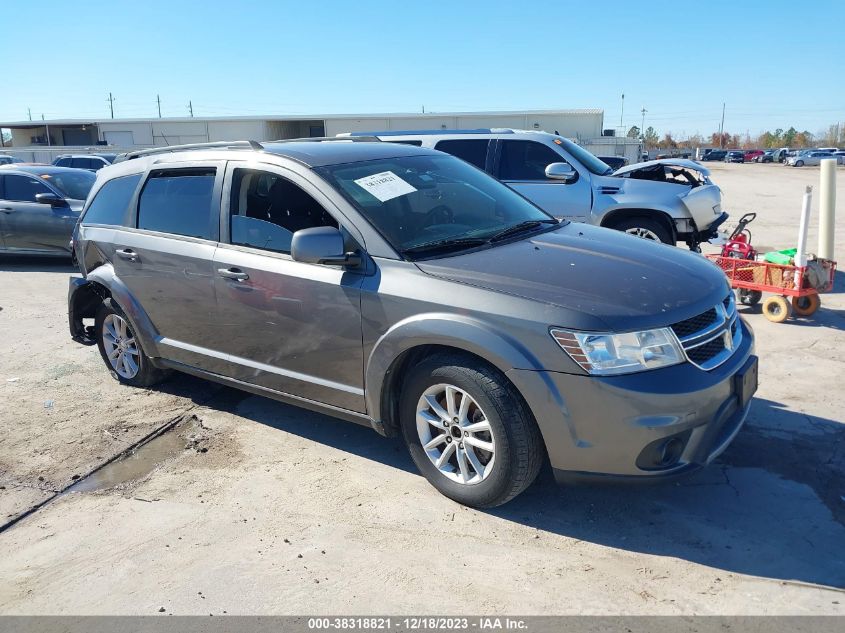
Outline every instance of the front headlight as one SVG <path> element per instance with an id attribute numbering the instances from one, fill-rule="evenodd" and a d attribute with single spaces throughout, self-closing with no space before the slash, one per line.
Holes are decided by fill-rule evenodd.
<path id="1" fill-rule="evenodd" d="M 685 354 L 672 330 L 668 328 L 618 334 L 607 334 L 550 329 L 551 335 L 564 351 L 577 363 L 590 374 L 599 375 L 625 374 L 678 364 L 685 361 Z"/>

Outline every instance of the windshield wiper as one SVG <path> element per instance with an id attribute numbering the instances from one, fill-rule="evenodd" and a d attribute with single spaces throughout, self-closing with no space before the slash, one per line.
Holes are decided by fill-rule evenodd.
<path id="1" fill-rule="evenodd" d="M 498 241 L 519 233 L 539 227 L 542 224 L 558 224 L 558 220 L 550 218 L 546 219 L 540 220 L 529 220 L 518 223 L 502 230 L 489 236 L 488 241 L 493 242 Z"/>
<path id="2" fill-rule="evenodd" d="M 401 250 L 402 255 L 416 255 L 424 253 L 447 250 L 456 250 L 478 246 L 488 243 L 488 240 L 483 238 L 447 238 L 421 244 Z"/>

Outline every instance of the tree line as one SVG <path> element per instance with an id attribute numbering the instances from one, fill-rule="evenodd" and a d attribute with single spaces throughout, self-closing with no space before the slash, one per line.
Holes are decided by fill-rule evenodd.
<path id="1" fill-rule="evenodd" d="M 694 149 L 698 147 L 721 147 L 725 149 L 769 149 L 785 147 L 794 148 L 803 148 L 821 146 L 845 147 L 845 125 L 833 124 L 816 135 L 806 130 L 800 131 L 793 127 L 786 129 L 779 128 L 772 131 L 764 131 L 757 136 L 715 132 L 708 137 L 698 134 L 694 134 L 683 140 L 674 138 L 672 132 L 665 132 L 662 137 L 650 125 L 643 134 L 638 126 L 632 126 L 627 133 L 628 138 L 637 138 L 643 141 L 646 149 L 654 148 L 667 149 Z"/>

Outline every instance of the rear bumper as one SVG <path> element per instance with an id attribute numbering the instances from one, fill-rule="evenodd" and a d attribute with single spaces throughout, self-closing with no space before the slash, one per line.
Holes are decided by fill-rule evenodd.
<path id="1" fill-rule="evenodd" d="M 576 479 L 659 480 L 681 476 L 704 466 L 724 451 L 742 427 L 750 407 L 741 407 L 734 378 L 753 357 L 753 334 L 744 324 L 742 343 L 729 360 L 711 371 L 704 371 L 689 363 L 663 369 L 616 377 L 587 376 L 538 371 L 512 370 L 507 374 L 525 398 L 541 429 L 551 464 L 559 481 Z"/>

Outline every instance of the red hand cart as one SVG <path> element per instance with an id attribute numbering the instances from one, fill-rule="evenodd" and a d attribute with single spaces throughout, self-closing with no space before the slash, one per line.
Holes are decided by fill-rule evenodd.
<path id="1" fill-rule="evenodd" d="M 775 293 L 763 302 L 763 312 L 768 320 L 778 323 L 785 321 L 793 311 L 799 316 L 809 316 L 816 312 L 820 305 L 819 292 L 825 292 L 832 289 L 836 262 L 829 260 L 817 259 L 827 275 L 827 284 L 820 287 L 814 287 L 809 284 L 806 266 L 781 265 L 745 259 L 726 257 L 719 255 L 706 256 L 724 271 L 730 282 L 731 287 L 738 290 L 739 300 L 746 305 L 755 305 L 761 300 L 763 292 Z"/>

